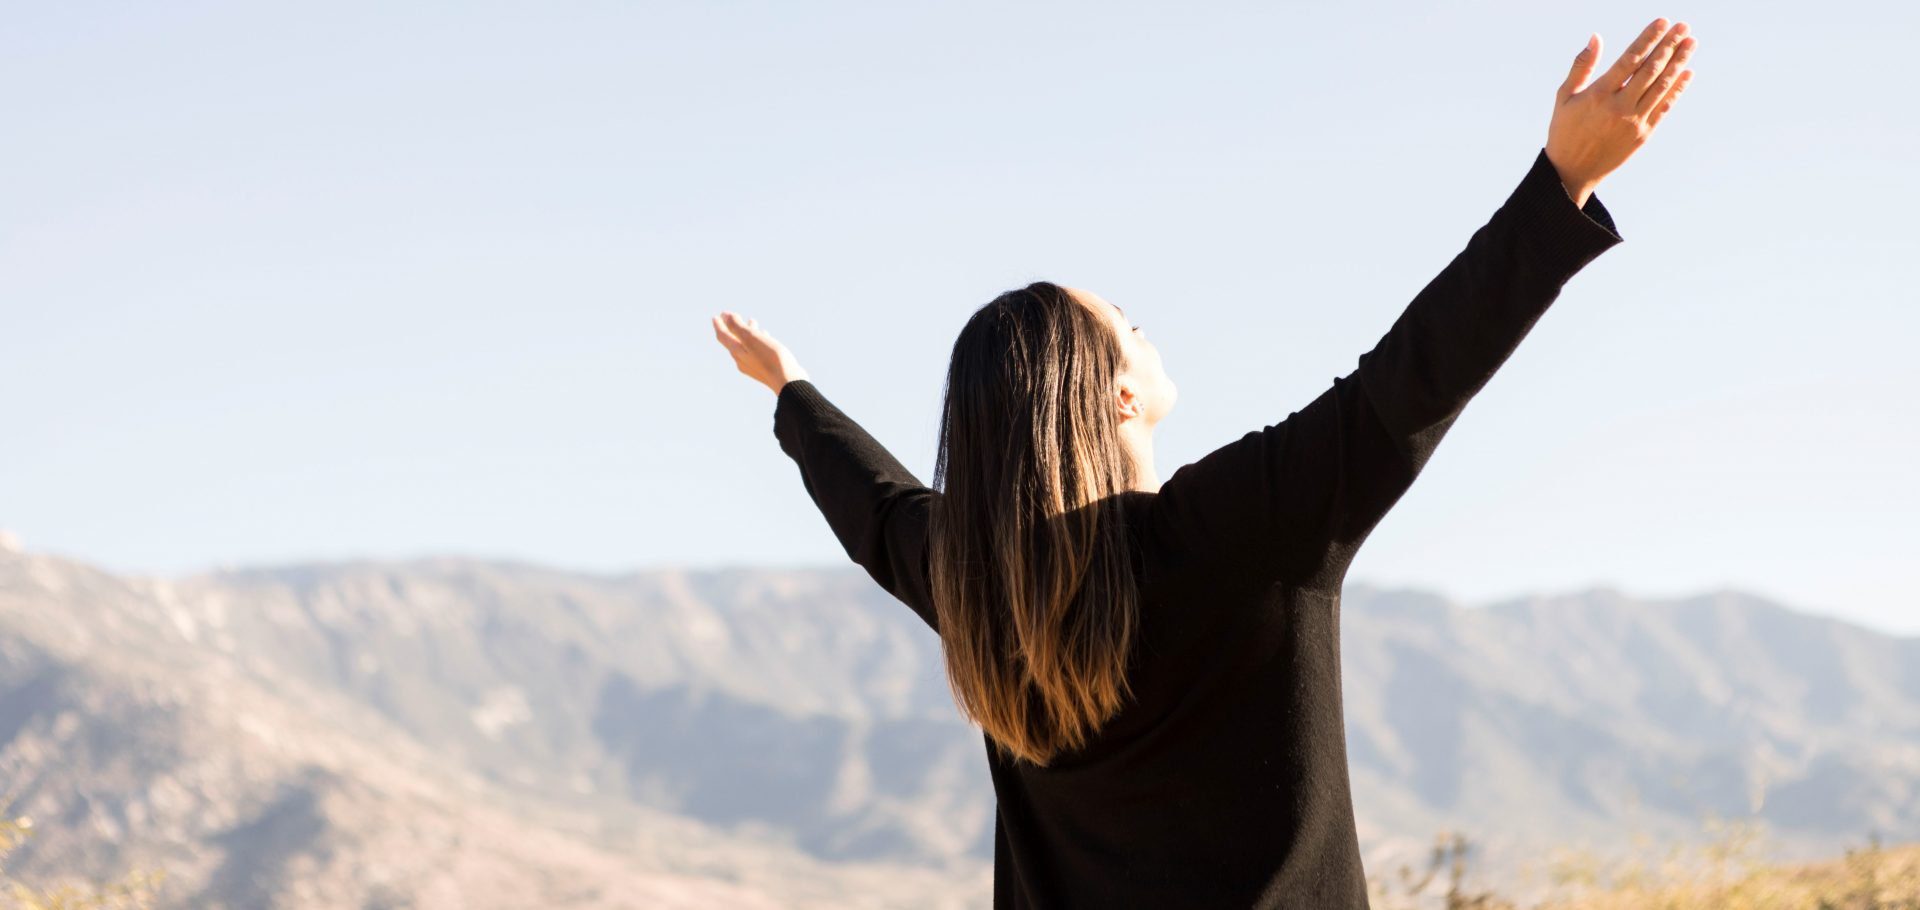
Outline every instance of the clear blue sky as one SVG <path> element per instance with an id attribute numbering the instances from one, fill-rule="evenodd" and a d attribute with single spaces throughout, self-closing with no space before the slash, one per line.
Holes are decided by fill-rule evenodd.
<path id="1" fill-rule="evenodd" d="M 1920 632 L 1920 378 L 1915 260 L 1920 148 L 1911 66 L 1920 17 L 1911 3 L 1225 5 L 829 4 L 73 3 L 15 5 L 0 39 L 0 522 L 28 546 L 139 573 L 356 556 L 499 555 L 586 569 L 846 563 L 771 433 L 772 395 L 736 373 L 706 323 L 721 308 L 750 313 L 796 350 L 820 387 L 930 481 L 943 360 L 967 314 L 1002 290 L 1041 278 L 1094 289 L 1148 325 L 1182 394 L 1157 439 L 1161 475 L 1301 406 L 1346 372 L 1513 187 L 1543 143 L 1554 89 L 1590 30 L 1602 34 L 1604 65 L 1655 15 L 1688 21 L 1701 42 L 1693 88 L 1647 147 L 1598 190 L 1626 240 L 1579 275 L 1466 414 L 1355 563 L 1352 580 L 1433 588 L 1467 602 L 1602 584 L 1653 597 L 1734 586 L 1883 628 Z"/>

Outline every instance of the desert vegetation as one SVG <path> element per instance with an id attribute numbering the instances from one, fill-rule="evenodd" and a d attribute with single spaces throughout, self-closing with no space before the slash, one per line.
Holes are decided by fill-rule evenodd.
<path id="1" fill-rule="evenodd" d="M 1750 824 L 1710 822 L 1709 840 L 1697 847 L 1667 846 L 1653 859 L 1602 860 L 1590 851 L 1557 851 L 1544 895 L 1523 901 L 1470 883 L 1475 844 L 1459 832 L 1440 832 L 1423 868 L 1403 866 L 1369 880 L 1374 910 L 1920 910 L 1920 843 L 1888 848 L 1873 837 L 1836 859 L 1806 864 L 1771 865 L 1756 858 L 1759 830 Z M 7 858 L 35 832 L 30 817 L 0 817 L 0 910 L 154 910 L 164 872 L 131 872 L 111 883 L 64 882 L 31 886 L 7 872 Z"/>
<path id="2" fill-rule="evenodd" d="M 34 886 L 17 879 L 7 871 L 7 860 L 34 832 L 34 822 L 29 816 L 0 816 L 0 910 L 150 910 L 164 875 L 158 871 L 129 873 L 119 881 L 102 884 L 67 882 L 46 886 Z"/>
<path id="3" fill-rule="evenodd" d="M 1875 835 L 1837 859 L 1814 863 L 1774 865 L 1757 858 L 1761 830 L 1749 822 L 1708 820 L 1705 843 L 1692 847 L 1669 844 L 1654 857 L 1605 860 L 1586 850 L 1556 852 L 1544 894 L 1524 901 L 1470 883 L 1474 844 L 1459 832 L 1440 832 L 1422 869 L 1404 866 L 1369 880 L 1375 910 L 1920 910 L 1920 843 L 1886 848 Z"/>

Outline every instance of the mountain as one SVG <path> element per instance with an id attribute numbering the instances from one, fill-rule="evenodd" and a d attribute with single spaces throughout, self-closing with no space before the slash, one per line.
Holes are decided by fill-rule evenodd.
<path id="1" fill-rule="evenodd" d="M 953 864 L 823 860 L 797 845 L 792 825 L 740 817 L 709 824 L 682 814 L 689 789 L 672 773 L 645 775 L 635 763 L 671 744 L 662 732 L 627 727 L 677 690 L 694 706 L 757 704 L 701 682 L 701 607 L 684 614 L 694 625 L 651 627 L 674 608 L 637 589 L 674 595 L 643 580 L 596 595 L 603 582 L 528 569 L 461 563 L 234 574 L 171 582 L 122 578 L 49 556 L 0 552 L 0 801 L 8 814 L 30 816 L 36 832 L 9 860 L 8 872 L 43 886 L 71 877 L 104 882 L 131 868 L 164 870 L 164 906 L 201 908 L 442 907 L 974 907 L 986 902 L 992 878 L 978 860 Z M 764 770 L 809 769 L 812 758 L 766 751 Z M 782 722 L 738 733 L 780 748 L 791 727 Z M 706 784 L 694 809 L 725 805 L 723 789 Z M 678 690 L 652 688 L 664 672 L 681 681 Z M 594 724 L 622 742 L 601 748 Z"/>
<path id="2" fill-rule="evenodd" d="M 994 806 L 980 733 L 961 721 L 945 684 L 936 637 L 857 569 L 664 571 L 601 576 L 500 561 L 436 559 L 262 568 L 168 579 L 121 577 L 55 556 L 0 550 L 0 797 L 41 831 L 9 863 L 29 881 L 65 873 L 107 879 L 132 865 L 167 869 L 172 907 L 472 906 L 987 906 Z M 1753 816 L 1766 824 L 1780 857 L 1830 855 L 1875 833 L 1891 841 L 1920 839 L 1920 640 L 1889 637 L 1730 590 L 1672 601 L 1638 601 L 1609 588 L 1466 608 L 1426 593 L 1349 584 L 1344 595 L 1342 658 L 1355 798 L 1370 873 L 1421 860 L 1438 829 L 1473 835 L 1489 868 L 1513 873 L 1551 844 L 1620 845 L 1639 834 L 1678 840 L 1698 836 L 1702 815 Z"/>
<path id="3" fill-rule="evenodd" d="M 1828 857 L 1877 835 L 1892 841 L 1920 840 L 1920 639 L 1891 637 L 1843 622 L 1801 614 L 1760 597 L 1729 591 L 1665 601 L 1637 601 L 1609 588 L 1466 609 L 1414 592 L 1350 587 L 1344 602 L 1343 659 L 1349 750 L 1363 839 L 1380 850 L 1412 831 L 1402 851 L 1415 852 L 1431 841 L 1419 833 L 1442 827 L 1476 834 L 1490 854 L 1537 860 L 1543 844 L 1619 845 L 1641 835 L 1665 842 L 1698 841 L 1704 819 L 1746 819 L 1763 825 L 1777 859 Z"/>

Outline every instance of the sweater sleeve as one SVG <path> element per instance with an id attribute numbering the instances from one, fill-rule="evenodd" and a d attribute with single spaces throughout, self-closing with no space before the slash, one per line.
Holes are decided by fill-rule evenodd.
<path id="1" fill-rule="evenodd" d="M 931 498 L 939 494 L 924 485 L 856 422 L 830 402 L 810 380 L 791 380 L 779 390 L 774 415 L 774 432 L 783 451 L 797 463 L 803 484 L 850 558 L 893 596 L 911 608 L 931 628 L 938 632 L 926 572 L 928 526 Z"/>
<path id="2" fill-rule="evenodd" d="M 1577 208 L 1542 148 L 1515 189 L 1451 261 L 1413 299 L 1374 348 L 1358 357 L 1357 368 L 1280 422 L 1250 432 L 1179 469 L 1164 482 L 1154 505 L 1163 537 L 1188 541 L 1196 558 L 1261 582 L 1336 583 L 1362 541 L 1411 484 L 1468 402 L 1503 364 L 1574 273 L 1622 240 L 1597 194 Z"/>

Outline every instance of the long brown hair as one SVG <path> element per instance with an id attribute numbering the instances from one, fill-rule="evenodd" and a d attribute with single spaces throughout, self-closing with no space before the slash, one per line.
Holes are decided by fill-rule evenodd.
<path id="1" fill-rule="evenodd" d="M 1059 753 L 1082 746 L 1131 697 L 1125 673 L 1139 625 L 1140 606 L 1120 493 L 1134 485 L 1134 462 L 1125 453 L 1113 392 L 1126 355 L 1109 322 L 1057 285 L 1042 281 L 1003 294 L 973 313 L 954 344 L 946 384 L 933 486 L 942 490 L 932 506 L 929 542 L 930 580 L 950 684 L 958 707 L 1008 754 L 1044 767 Z"/>

